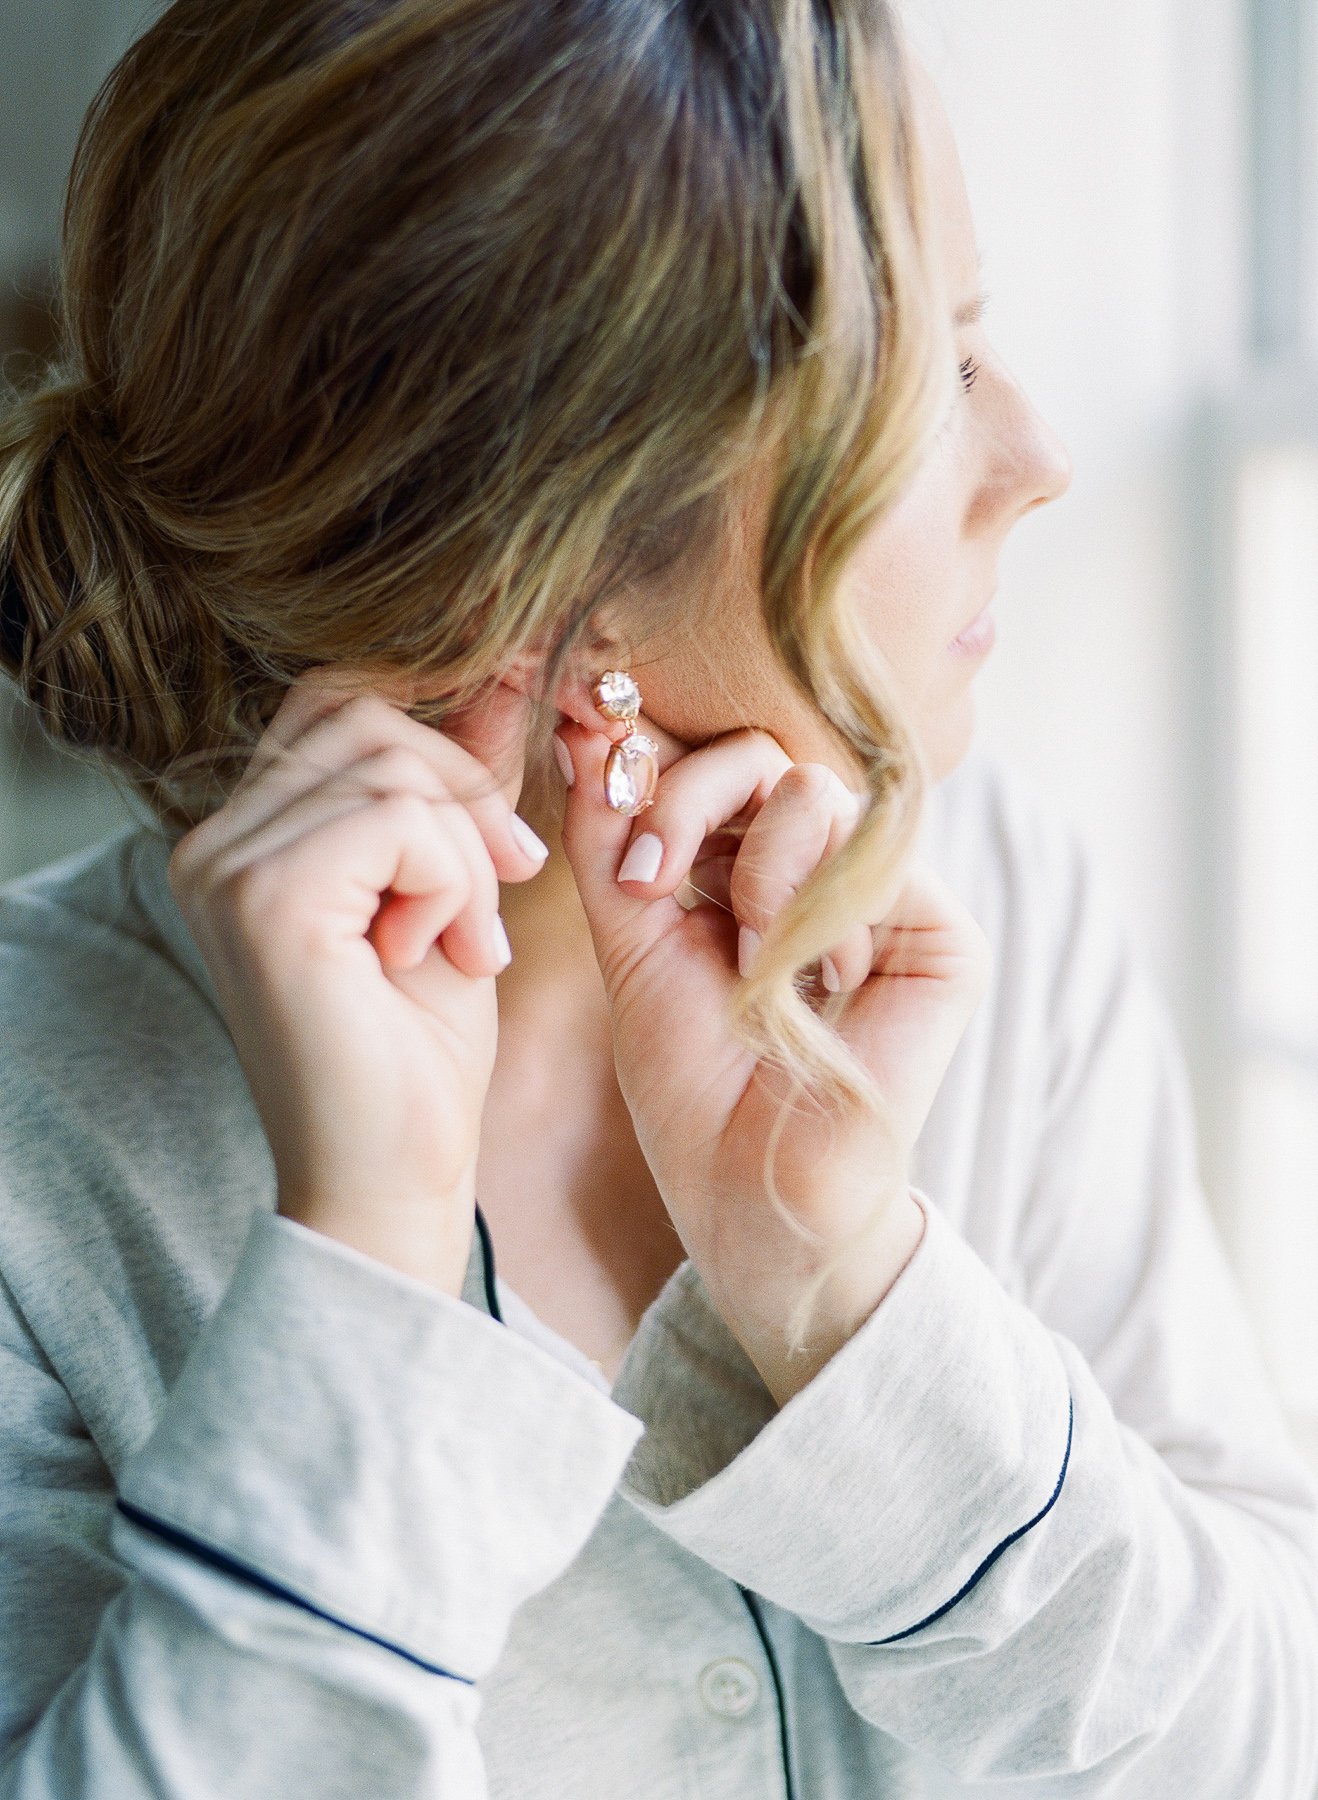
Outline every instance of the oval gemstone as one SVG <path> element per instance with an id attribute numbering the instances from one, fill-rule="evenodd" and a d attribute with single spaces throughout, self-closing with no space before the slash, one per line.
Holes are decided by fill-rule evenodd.
<path id="1" fill-rule="evenodd" d="M 605 785 L 607 802 L 613 810 L 626 816 L 635 816 L 647 808 L 653 801 L 659 774 L 657 745 L 647 737 L 635 733 L 611 749 L 605 768 Z"/>

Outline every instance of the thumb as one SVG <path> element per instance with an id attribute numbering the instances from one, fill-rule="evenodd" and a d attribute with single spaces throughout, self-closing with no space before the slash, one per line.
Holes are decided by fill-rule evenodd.
<path id="1" fill-rule="evenodd" d="M 567 792 L 562 839 L 590 927 L 599 964 L 611 998 L 625 973 L 643 959 L 666 932 L 683 921 L 684 911 L 670 894 L 647 900 L 625 889 L 617 876 L 632 840 L 644 832 L 644 814 L 635 819 L 614 811 L 605 799 L 605 767 L 613 744 L 607 735 L 566 721 L 555 733 L 570 762 L 573 776 Z M 682 747 L 638 721 L 639 730 L 659 744 L 661 768 L 682 754 Z"/>

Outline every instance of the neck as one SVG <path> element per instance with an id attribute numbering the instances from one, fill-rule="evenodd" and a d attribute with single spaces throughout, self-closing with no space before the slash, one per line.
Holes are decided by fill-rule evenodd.
<path id="1" fill-rule="evenodd" d="M 542 834 L 552 850 L 544 869 L 528 884 L 502 888 L 501 907 L 514 959 L 499 981 L 500 1044 L 511 1052 L 519 1046 L 555 1046 L 555 1061 L 568 1041 L 587 1069 L 602 1055 L 612 1067 L 611 1037 L 605 996 L 584 911 L 556 829 L 546 829 Z"/>
<path id="2" fill-rule="evenodd" d="M 477 1182 L 506 1278 L 536 1312 L 612 1374 L 644 1311 L 682 1259 L 682 1248 L 640 1150 L 616 1077 L 609 1010 L 587 922 L 555 821 L 527 813 L 529 821 L 551 847 L 550 859 L 533 882 L 502 889 L 502 906 L 514 959 L 498 982 L 499 1040 Z"/>

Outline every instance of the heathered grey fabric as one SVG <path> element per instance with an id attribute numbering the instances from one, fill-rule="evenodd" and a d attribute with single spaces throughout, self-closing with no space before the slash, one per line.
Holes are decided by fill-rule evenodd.
<path id="1" fill-rule="evenodd" d="M 879 1800 L 891 1796 L 1119 1796 L 1121 1800 L 1310 1800 L 1318 1773 L 1318 1507 L 1269 1388 L 1199 1190 L 1185 1077 L 1161 1007 L 1082 854 L 1015 778 L 978 753 L 935 792 L 923 847 L 985 927 L 996 954 L 992 986 L 951 1067 L 917 1151 L 927 1236 L 880 1310 L 811 1385 L 779 1412 L 685 1266 L 649 1311 L 614 1389 L 501 1284 L 502 1324 L 488 1316 L 478 1242 L 462 1301 L 438 1295 L 274 1215 L 271 1162 L 204 970 L 168 892 L 163 844 L 135 833 L 6 891 L 0 925 L 0 1800 L 787 1800 Z"/>

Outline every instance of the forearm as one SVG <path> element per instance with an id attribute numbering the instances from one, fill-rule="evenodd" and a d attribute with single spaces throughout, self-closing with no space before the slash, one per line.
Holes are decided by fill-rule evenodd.
<path id="1" fill-rule="evenodd" d="M 760 1285 L 755 1309 L 748 1309 L 736 1292 L 718 1294 L 715 1305 L 780 1407 L 809 1385 L 872 1316 L 910 1261 L 925 1235 L 925 1210 L 906 1186 L 892 1200 L 876 1211 L 874 1226 L 862 1242 L 839 1254 L 835 1248 L 822 1254 L 803 1244 L 799 1262 L 780 1265 L 775 1283 Z M 803 1345 L 793 1344 L 792 1321 L 803 1295 L 810 1298 L 808 1336 Z"/>
<path id="2" fill-rule="evenodd" d="M 930 1586 L 919 1602 L 920 1616 L 879 1604 L 828 1631 L 833 1661 L 853 1707 L 870 1723 L 931 1755 L 966 1781 L 1039 1781 L 1050 1792 L 1147 1800 L 1188 1793 L 1201 1800 L 1310 1800 L 1318 1775 L 1313 1694 L 1318 1688 L 1318 1596 L 1312 1548 L 1303 1542 L 1298 1512 L 1283 1527 L 1236 1500 L 1188 1488 L 1150 1445 L 1118 1421 L 1078 1351 L 1056 1339 L 1072 1399 L 1063 1464 L 1049 1487 L 1053 1450 L 1037 1444 L 1037 1489 L 1010 1529 L 1004 1514 L 980 1540 L 947 1540 L 943 1598 Z M 965 1492 L 981 1489 L 991 1519 L 996 1463 L 967 1445 Z M 926 1534 L 936 1541 L 944 1521 L 934 1493 Z M 877 1541 L 865 1567 L 882 1579 Z"/>
<path id="3" fill-rule="evenodd" d="M 1197 1491 L 1179 1479 L 1155 1449 L 1118 1421 L 1083 1356 L 1011 1297 L 933 1208 L 926 1239 L 881 1307 L 810 1385 L 779 1410 L 691 1281 L 637 1345 L 614 1394 L 648 1424 L 626 1478 L 633 1502 L 684 1547 L 795 1616 L 828 1641 L 849 1699 L 866 1720 L 966 1779 L 1069 1779 L 1077 1792 L 1157 1799 L 1183 1791 L 1203 1800 L 1306 1800 L 1318 1765 L 1313 1694 L 1318 1691 L 1318 1612 L 1310 1503 L 1300 1490 L 1284 1501 Z M 718 1429 L 701 1409 L 716 1366 L 721 1380 Z M 1250 1763 L 1266 1768 L 1271 1785 L 1257 1785 Z"/>
<path id="4" fill-rule="evenodd" d="M 476 1687 L 412 1664 L 297 1607 L 188 1558 L 126 1525 L 116 1532 L 116 1548 L 129 1572 L 128 1586 L 105 1613 L 91 1652 L 0 1767 L 2 1800 L 282 1800 L 294 1793 L 312 1800 L 413 1800 L 484 1800 L 486 1786 L 474 1729 L 478 1703 Z"/>
<path id="5" fill-rule="evenodd" d="M 293 1791 L 309 1800 L 408 1799 L 479 1800 L 486 1788 L 474 1736 L 476 1685 L 496 1664 L 515 1608 L 562 1573 L 594 1528 L 640 1427 L 585 1381 L 464 1302 L 429 1290 L 291 1223 L 260 1214 L 226 1295 L 197 1338 L 150 1437 L 121 1469 L 112 1547 L 124 1584 L 95 1622 L 89 1654 L 36 1716 L 8 1716 L 2 1800 L 147 1800 L 280 1800 Z M 39 1611 L 0 1636 L 0 1701 L 5 1660 L 23 1655 L 22 1634 L 41 1630 Z M 34 1552 L 42 1492 L 9 1488 L 5 1504 L 24 1507 Z M 17 1611 L 8 1572 L 0 1589 L 0 1613 Z"/>

